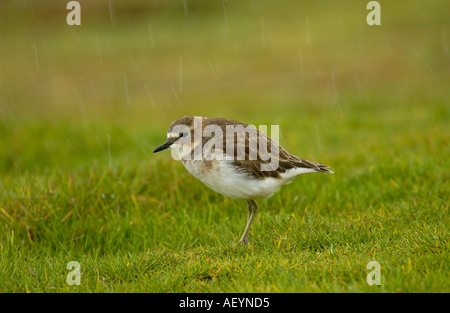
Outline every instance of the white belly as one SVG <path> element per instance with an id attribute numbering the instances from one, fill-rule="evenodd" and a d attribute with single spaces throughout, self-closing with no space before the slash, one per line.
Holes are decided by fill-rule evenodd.
<path id="1" fill-rule="evenodd" d="M 213 160 L 211 161 L 197 160 L 191 161 L 183 161 L 184 166 L 192 175 L 201 181 L 207 186 L 213 190 L 227 197 L 235 199 L 249 199 L 268 198 L 278 191 L 282 185 L 286 183 L 283 179 L 269 178 L 261 179 L 257 179 L 245 173 L 237 171 L 231 161 L 227 160 Z"/>

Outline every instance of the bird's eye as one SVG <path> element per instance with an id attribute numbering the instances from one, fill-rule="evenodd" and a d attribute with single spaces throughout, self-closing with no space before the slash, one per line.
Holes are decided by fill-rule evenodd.
<path id="1" fill-rule="evenodd" d="M 184 135 L 184 133 L 182 132 L 181 133 L 180 131 L 179 136 L 181 139 Z"/>

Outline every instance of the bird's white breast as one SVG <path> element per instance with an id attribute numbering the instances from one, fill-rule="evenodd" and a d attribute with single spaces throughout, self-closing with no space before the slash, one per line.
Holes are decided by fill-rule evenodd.
<path id="1" fill-rule="evenodd" d="M 271 178 L 258 179 L 242 171 L 237 170 L 232 160 L 213 160 L 209 161 L 201 160 L 196 160 L 190 161 L 183 160 L 183 164 L 192 175 L 201 181 L 207 186 L 213 190 L 227 197 L 235 199 L 251 199 L 266 198 L 272 196 L 284 183 L 282 179 Z"/>

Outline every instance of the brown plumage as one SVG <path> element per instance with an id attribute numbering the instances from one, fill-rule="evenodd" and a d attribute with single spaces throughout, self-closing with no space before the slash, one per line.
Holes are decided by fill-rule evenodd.
<path id="1" fill-rule="evenodd" d="M 153 151 L 157 152 L 169 148 L 181 160 L 188 171 L 210 188 L 230 198 L 247 200 L 249 210 L 246 227 L 240 242 L 248 244 L 249 231 L 258 208 L 254 199 L 270 197 L 284 185 L 289 183 L 298 175 L 315 172 L 324 172 L 333 173 L 327 165 L 302 159 L 288 152 L 264 133 L 242 122 L 220 118 L 207 118 L 188 116 L 174 121 L 169 128 L 166 142 Z"/>
<path id="2" fill-rule="evenodd" d="M 296 168 L 308 168 L 316 170 L 318 172 L 326 172 L 333 173 L 327 165 L 312 161 L 302 159 L 290 153 L 276 143 L 268 136 L 256 129 L 256 138 L 250 138 L 249 132 L 239 132 L 234 134 L 234 145 L 238 146 L 238 133 L 245 136 L 244 148 L 244 160 L 237 159 L 238 149 L 234 149 L 233 157 L 235 166 L 241 171 L 245 170 L 252 176 L 256 178 L 264 178 L 268 177 L 277 178 L 281 178 L 281 174 L 285 173 L 288 170 Z M 277 157 L 279 165 L 277 169 L 270 171 L 262 171 L 260 165 L 268 162 L 262 158 L 259 149 L 259 141 L 262 136 L 267 142 L 266 152 L 271 153 L 271 145 L 274 143 L 278 150 L 278 154 L 274 153 L 270 157 Z M 208 125 L 218 125 L 222 130 L 225 135 L 227 125 L 236 126 L 241 126 L 245 129 L 250 125 L 234 120 L 219 118 L 208 118 L 202 117 L 202 133 Z M 171 132 L 173 126 L 182 124 L 193 130 L 194 126 L 194 117 L 187 116 L 173 122 L 168 132 Z M 256 144 L 252 145 L 257 147 L 256 155 L 257 157 L 254 161 L 249 157 L 253 146 L 249 143 L 256 139 Z M 208 137 L 202 137 L 202 147 L 212 138 Z M 224 153 L 226 153 L 225 149 L 226 145 L 227 137 L 223 135 L 223 141 Z M 194 136 L 191 136 L 191 143 L 194 144 Z M 192 149 L 191 159 L 194 157 L 194 149 Z"/>

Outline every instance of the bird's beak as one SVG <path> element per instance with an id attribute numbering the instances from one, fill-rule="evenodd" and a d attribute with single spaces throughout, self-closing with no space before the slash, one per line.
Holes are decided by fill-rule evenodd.
<path id="1" fill-rule="evenodd" d="M 174 143 L 168 140 L 165 143 L 156 148 L 153 152 L 154 153 L 164 150 L 170 147 L 170 146 Z"/>

